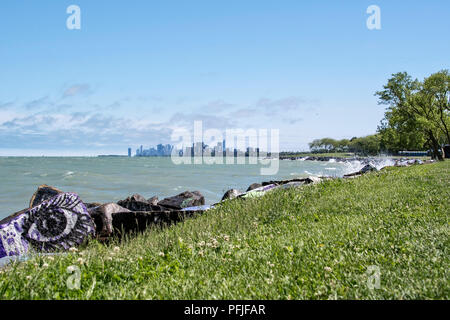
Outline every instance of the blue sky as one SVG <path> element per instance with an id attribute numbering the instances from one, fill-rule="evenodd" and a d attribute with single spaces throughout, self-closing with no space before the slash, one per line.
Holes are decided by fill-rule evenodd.
<path id="1" fill-rule="evenodd" d="M 280 146 L 282 150 L 307 150 L 307 142 L 320 137 L 350 138 L 374 133 L 383 116 L 384 106 L 378 106 L 374 92 L 380 89 L 392 73 L 406 71 L 419 79 L 450 66 L 450 2 L 446 0 L 414 1 L 349 0 L 345 1 L 265 1 L 261 0 L 173 1 L 103 1 L 97 0 L 39 1 L 3 0 L 0 5 L 0 155 L 94 155 L 104 153 L 125 154 L 128 147 L 135 149 L 142 144 L 146 147 L 162 142 L 169 143 L 171 131 L 176 127 L 192 128 L 194 120 L 203 120 L 204 128 L 275 128 L 280 130 Z M 71 3 L 81 7 L 81 30 L 70 30 L 66 28 L 67 8 Z M 367 7 L 374 4 L 381 8 L 381 30 L 367 30 Z"/>

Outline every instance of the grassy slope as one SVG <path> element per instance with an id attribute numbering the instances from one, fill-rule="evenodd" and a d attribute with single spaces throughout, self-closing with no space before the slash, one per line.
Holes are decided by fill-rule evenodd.
<path id="1" fill-rule="evenodd" d="M 155 230 L 118 244 L 116 249 L 93 242 L 82 251 L 55 258 L 39 257 L 26 263 L 12 265 L 0 274 L 0 297 L 9 299 L 52 298 L 108 299 L 115 298 L 144 299 L 326 299 L 330 298 L 359 299 L 393 298 L 398 299 L 450 299 L 449 266 L 449 189 L 450 161 L 442 163 L 404 168 L 391 168 L 356 179 L 327 181 L 321 184 L 300 189 L 276 191 L 260 199 L 233 201 L 204 215 L 161 231 Z M 81 290 L 69 290 L 65 283 L 70 274 L 65 271 L 69 265 L 81 266 Z M 371 290 L 367 286 L 368 266 L 378 266 L 380 270 L 380 288 Z"/>

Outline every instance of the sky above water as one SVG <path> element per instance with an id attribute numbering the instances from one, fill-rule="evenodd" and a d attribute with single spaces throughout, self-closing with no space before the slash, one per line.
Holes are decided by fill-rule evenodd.
<path id="1" fill-rule="evenodd" d="M 392 73 L 406 71 L 419 79 L 450 66 L 450 2 L 446 0 L 414 1 L 349 0 L 345 1 L 255 1 L 251 0 L 181 1 L 105 1 L 98 0 L 42 1 L 2 0 L 0 4 L 0 155 L 69 155 L 126 154 L 128 148 L 148 147 L 161 143 L 171 143 L 171 131 L 180 127 L 192 130 L 195 119 L 203 121 L 203 127 L 221 130 L 231 128 L 280 129 L 280 150 L 307 150 L 309 141 L 321 137 L 348 138 L 375 133 L 384 112 L 384 106 L 378 105 L 374 93 L 381 88 Z M 366 22 L 370 15 L 366 11 L 370 5 L 378 5 L 381 11 L 381 30 L 368 30 Z M 80 29 L 69 30 L 65 24 L 69 15 L 66 10 L 72 3 L 80 7 Z"/>

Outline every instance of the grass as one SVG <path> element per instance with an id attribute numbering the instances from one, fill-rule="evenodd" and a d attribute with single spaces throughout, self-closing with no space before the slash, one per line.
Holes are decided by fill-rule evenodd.
<path id="1" fill-rule="evenodd" d="M 11 264 L 0 273 L 0 297 L 4 299 L 450 299 L 449 268 L 449 235 L 450 161 L 440 163 L 402 168 L 390 168 L 355 179 L 326 181 L 320 184 L 296 189 L 274 191 L 259 199 L 235 200 L 196 218 L 162 230 L 152 230 L 124 241 L 106 246 L 94 241 L 79 251 L 53 257 L 37 257 L 27 262 Z M 80 271 L 80 289 L 69 289 L 66 281 L 76 274 L 68 272 L 69 266 L 77 266 Z M 373 283 L 379 270 L 379 287 L 370 288 Z"/>

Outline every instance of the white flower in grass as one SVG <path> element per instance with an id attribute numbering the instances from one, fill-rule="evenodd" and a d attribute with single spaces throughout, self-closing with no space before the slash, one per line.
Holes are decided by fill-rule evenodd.
<path id="1" fill-rule="evenodd" d="M 84 259 L 80 257 L 80 258 L 77 259 L 77 262 L 80 264 L 84 264 L 85 262 L 85 260 Z"/>
<path id="2" fill-rule="evenodd" d="M 78 249 L 76 247 L 72 247 L 68 249 L 70 250 L 68 251 L 73 252 L 78 252 Z"/>
<path id="3" fill-rule="evenodd" d="M 120 250 L 120 248 L 116 246 L 113 248 L 114 253 L 115 252 L 119 252 Z"/>
<path id="4" fill-rule="evenodd" d="M 44 268 L 46 268 L 50 265 L 48 263 L 44 263 L 42 266 Z"/>
<path id="5" fill-rule="evenodd" d="M 327 266 L 323 269 L 328 272 L 332 272 L 332 268 Z"/>
<path id="6" fill-rule="evenodd" d="M 68 267 L 67 268 L 67 272 L 72 273 L 77 269 L 77 267 L 72 265 Z"/>
<path id="7" fill-rule="evenodd" d="M 27 276 L 26 277 L 27 280 L 31 280 L 32 278 L 33 277 L 29 275 Z"/>
<path id="8" fill-rule="evenodd" d="M 158 255 L 162 257 L 166 256 L 165 255 L 164 252 L 159 252 Z"/>
<path id="9" fill-rule="evenodd" d="M 54 261 L 54 257 L 50 256 L 49 256 L 46 258 L 50 261 Z"/>

